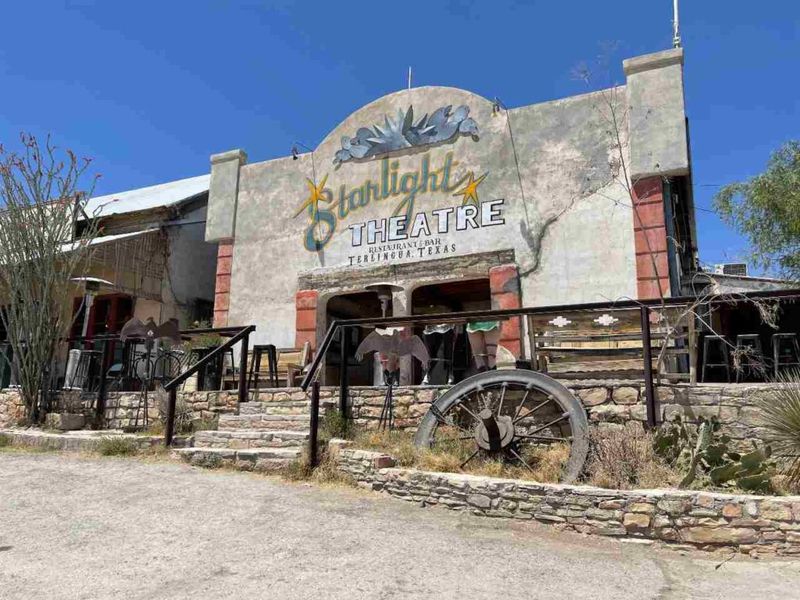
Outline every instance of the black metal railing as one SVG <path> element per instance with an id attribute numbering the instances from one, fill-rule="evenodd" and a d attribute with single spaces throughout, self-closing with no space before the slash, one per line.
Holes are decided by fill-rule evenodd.
<path id="1" fill-rule="evenodd" d="M 198 348 L 156 349 L 151 355 L 140 352 L 134 356 L 136 349 L 145 341 L 138 339 L 121 342 L 118 334 L 105 334 L 93 336 L 68 338 L 61 340 L 68 348 L 81 350 L 87 357 L 81 356 L 78 365 L 79 375 L 69 380 L 66 373 L 63 379 L 53 378 L 50 395 L 59 394 L 63 388 L 78 390 L 94 401 L 92 427 L 99 430 L 104 427 L 108 393 L 112 391 L 140 391 L 156 382 L 162 382 L 166 391 L 170 392 L 171 413 L 168 417 L 165 429 L 169 444 L 174 436 L 175 409 L 177 388 L 189 378 L 212 367 L 217 369 L 208 373 L 210 389 L 219 389 L 225 379 L 222 357 L 230 351 L 232 360 L 233 346 L 242 343 L 238 374 L 231 364 L 231 372 L 235 374 L 239 402 L 246 401 L 248 396 L 248 381 L 247 377 L 249 336 L 255 329 L 255 325 L 245 327 L 225 327 L 181 330 L 179 334 L 182 340 L 190 342 L 200 336 L 211 334 L 228 340 L 215 347 L 201 348 L 205 353 L 197 353 Z M 136 366 L 141 361 L 148 362 L 143 367 L 152 380 L 145 381 L 136 376 L 142 365 Z M 159 364 L 166 365 L 165 358 L 169 358 L 169 368 L 158 368 Z M 204 381 L 198 381 L 198 389 L 204 389 Z M 191 365 L 188 361 L 199 355 L 198 360 Z M 172 355 L 181 354 L 182 360 L 178 361 Z M 120 350 L 122 359 L 116 361 L 117 355 Z"/>
<path id="2" fill-rule="evenodd" d="M 238 402 L 247 402 L 248 389 L 247 366 L 248 361 L 249 339 L 250 334 L 257 329 L 253 324 L 242 328 L 229 327 L 204 330 L 190 330 L 193 334 L 216 333 L 221 335 L 228 334 L 233 334 L 225 343 L 219 346 L 179 375 L 164 385 L 164 389 L 168 392 L 168 403 L 165 427 L 165 445 L 171 447 L 174 435 L 175 415 L 177 401 L 177 388 L 190 377 L 210 363 L 216 360 L 235 345 L 241 341 L 238 381 Z"/>
<path id="3" fill-rule="evenodd" d="M 338 333 L 342 340 L 341 346 L 342 358 L 339 362 L 339 411 L 344 418 L 348 418 L 348 380 L 347 341 L 350 337 L 344 334 L 346 328 L 372 326 L 390 327 L 448 323 L 465 323 L 469 321 L 505 320 L 513 318 L 529 318 L 538 316 L 607 311 L 637 311 L 640 328 L 639 333 L 627 336 L 630 340 L 641 339 L 641 347 L 638 351 L 641 357 L 644 382 L 647 426 L 656 427 L 658 419 L 658 410 L 654 387 L 653 358 L 653 340 L 659 338 L 651 333 L 651 312 L 674 309 L 686 309 L 699 301 L 694 295 L 664 299 L 634 300 L 508 309 L 468 311 L 422 315 L 364 318 L 332 321 L 315 354 L 313 361 L 305 373 L 301 386 L 305 392 L 313 384 L 311 400 L 309 461 L 312 466 L 316 464 L 317 456 L 316 440 L 319 417 L 319 386 L 318 377 L 321 365 Z M 706 306 L 761 300 L 789 300 L 800 299 L 800 289 L 738 293 L 704 299 Z M 691 361 L 696 359 L 686 348 L 685 353 L 690 354 L 689 369 L 694 368 Z M 689 310 L 686 317 L 694 322 L 694 314 Z M 696 342 L 692 339 L 685 339 L 687 347 Z M 531 355 L 536 352 L 531 338 Z M 530 367 L 536 369 L 535 359 Z"/>

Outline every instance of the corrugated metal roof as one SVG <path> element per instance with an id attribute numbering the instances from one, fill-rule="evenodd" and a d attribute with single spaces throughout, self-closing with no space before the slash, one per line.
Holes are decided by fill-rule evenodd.
<path id="1" fill-rule="evenodd" d="M 91 198 L 86 204 L 85 211 L 89 217 L 115 215 L 174 205 L 209 190 L 210 174 L 199 176 L 133 190 Z"/>

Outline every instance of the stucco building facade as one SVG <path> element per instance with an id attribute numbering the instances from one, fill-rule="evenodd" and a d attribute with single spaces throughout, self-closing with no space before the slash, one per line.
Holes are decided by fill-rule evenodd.
<path id="1" fill-rule="evenodd" d="M 514 109 L 458 88 L 420 87 L 389 94 L 357 110 L 331 131 L 313 151 L 251 164 L 242 149 L 213 155 L 205 241 L 219 243 L 214 313 L 216 325 L 256 324 L 258 343 L 315 347 L 332 317 L 380 316 L 380 307 L 370 285 L 384 282 L 395 286 L 389 314 L 401 315 L 440 311 L 588 303 L 624 298 L 649 298 L 679 294 L 696 262 L 690 159 L 683 87 L 683 50 L 676 49 L 624 60 L 625 85 Z M 525 338 L 515 320 L 503 324 L 500 345 L 519 355 Z"/>

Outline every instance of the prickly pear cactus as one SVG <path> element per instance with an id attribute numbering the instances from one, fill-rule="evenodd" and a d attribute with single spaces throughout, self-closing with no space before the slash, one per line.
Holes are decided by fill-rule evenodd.
<path id="1" fill-rule="evenodd" d="M 730 449 L 731 437 L 719 433 L 720 425 L 716 419 L 701 419 L 695 429 L 677 417 L 673 422 L 663 424 L 655 436 L 656 452 L 670 464 L 686 475 L 678 486 L 682 488 L 689 487 L 699 478 L 717 487 L 735 487 L 749 491 L 769 491 L 771 477 L 775 474 L 775 463 L 771 459 L 771 449 L 768 445 L 761 448 L 754 447 L 753 451 L 743 455 Z"/>

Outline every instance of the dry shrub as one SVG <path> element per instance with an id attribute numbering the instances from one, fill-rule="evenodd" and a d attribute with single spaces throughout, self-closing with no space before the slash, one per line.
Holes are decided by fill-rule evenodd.
<path id="1" fill-rule="evenodd" d="M 98 453 L 103 456 L 131 456 L 136 455 L 139 451 L 139 444 L 134 440 L 117 436 L 102 437 L 98 443 L 96 448 Z"/>
<path id="2" fill-rule="evenodd" d="M 461 465 L 471 456 L 475 449 L 475 444 L 472 440 L 454 441 L 443 441 L 429 449 L 416 447 L 413 442 L 413 433 L 405 431 L 395 431 L 372 430 L 358 432 L 355 437 L 355 447 L 384 452 L 396 459 L 398 466 L 412 467 L 427 471 L 448 472 L 462 472 L 493 477 L 533 480 L 540 482 L 559 482 L 563 467 L 569 458 L 569 446 L 561 444 L 528 448 L 524 456 L 525 460 L 532 467 L 533 471 L 518 463 L 506 461 L 501 457 L 475 457 L 462 470 Z"/>
<path id="3" fill-rule="evenodd" d="M 350 486 L 355 486 L 356 482 L 351 476 L 338 470 L 335 462 L 329 452 L 324 452 L 320 459 L 316 468 L 312 469 L 309 465 L 307 450 L 300 457 L 290 462 L 278 472 L 280 476 L 289 481 L 307 481 L 322 484 L 342 484 Z"/>
<path id="4" fill-rule="evenodd" d="M 628 423 L 624 427 L 609 429 L 595 429 L 590 433 L 591 449 L 588 465 L 588 483 L 600 487 L 616 489 L 673 487 L 680 479 L 680 474 L 667 465 L 655 452 L 653 435 L 645 431 L 638 423 Z"/>
<path id="5" fill-rule="evenodd" d="M 399 430 L 361 430 L 355 433 L 354 440 L 355 447 L 384 452 L 395 458 L 398 466 L 414 466 L 417 462 L 418 455 L 421 451 L 413 444 L 413 434 Z"/>

